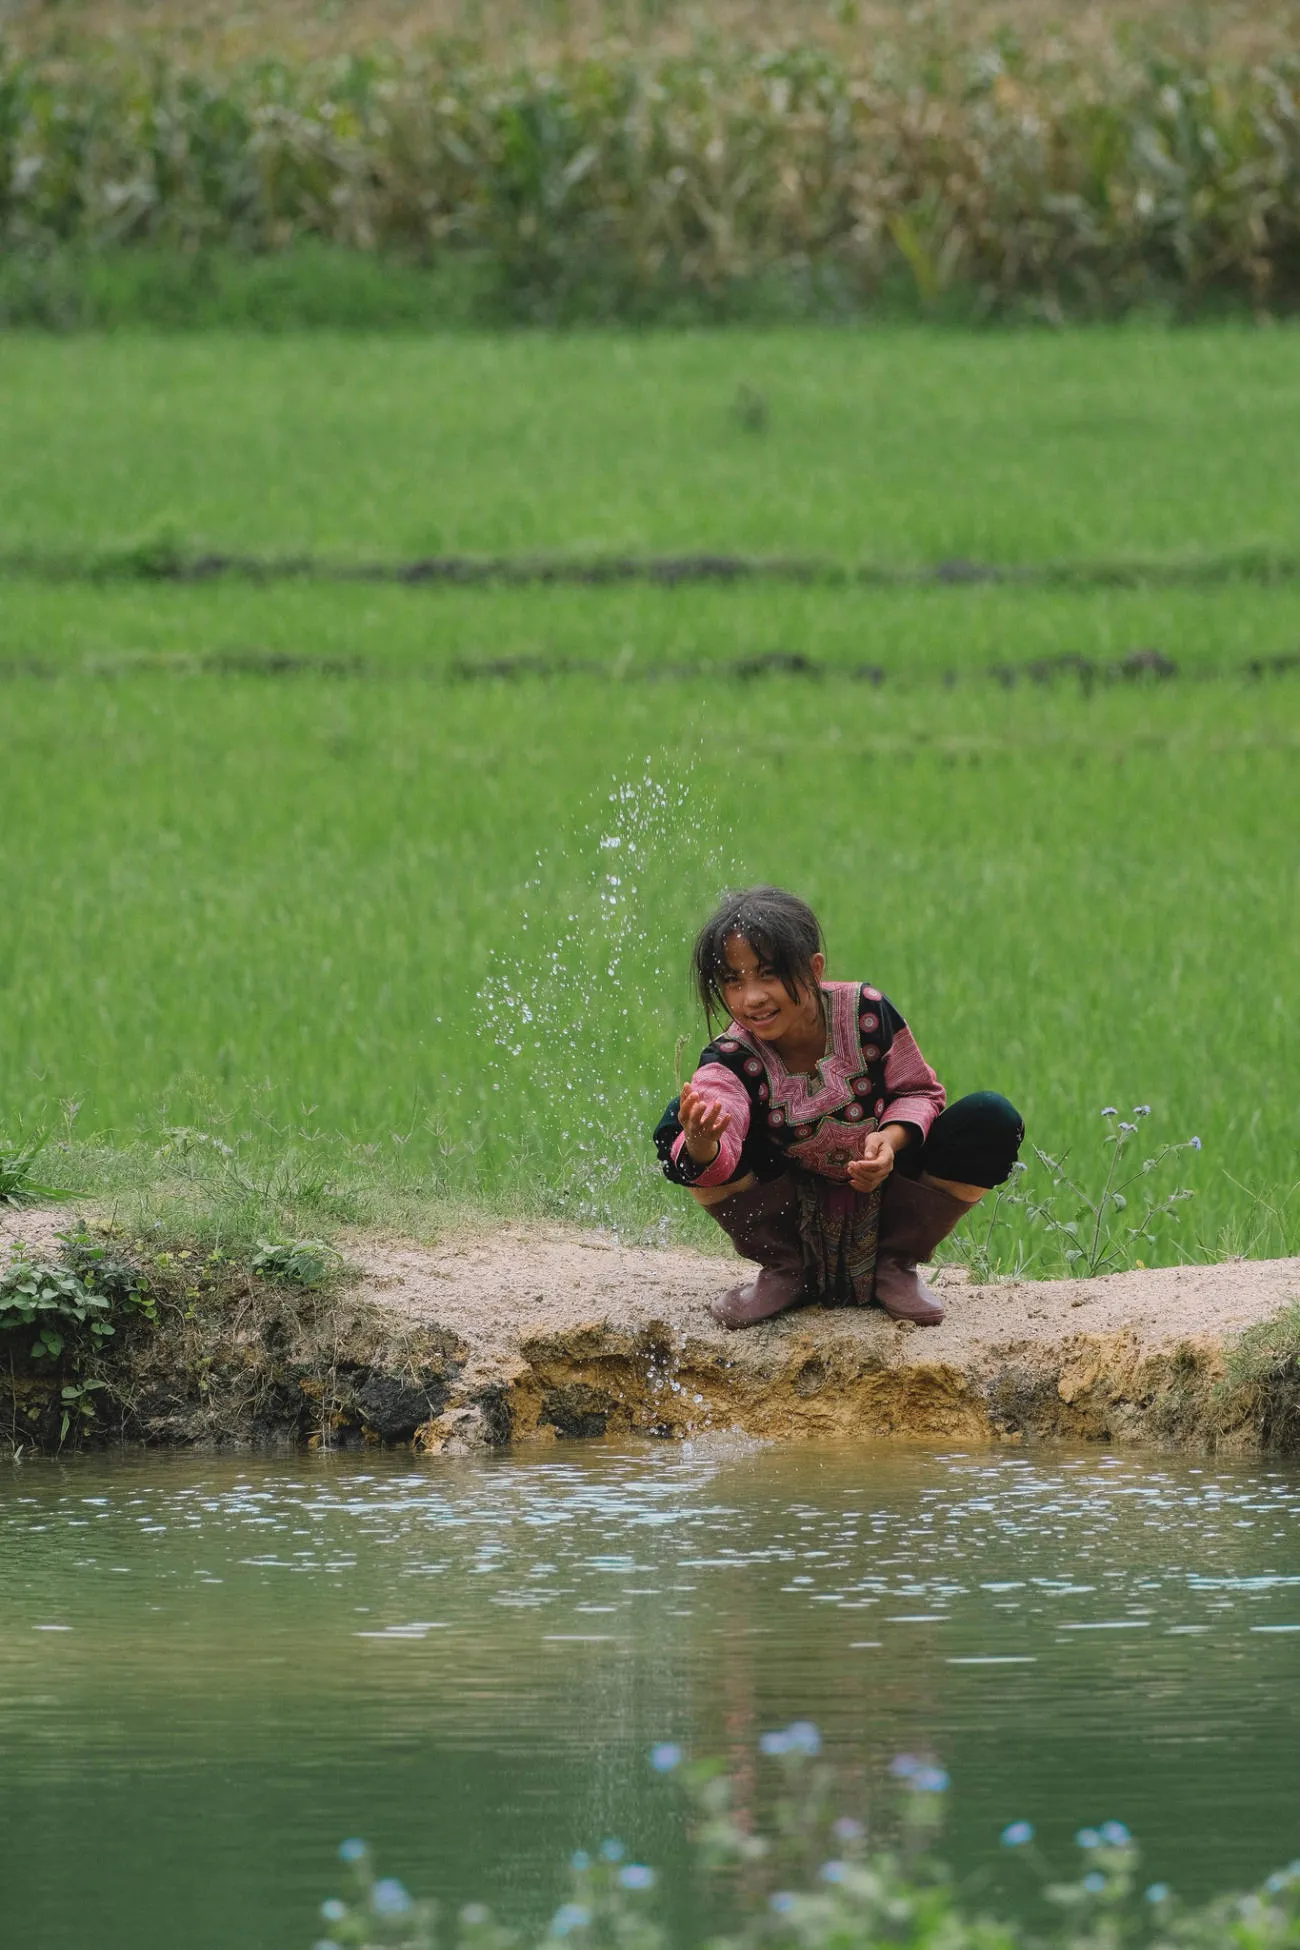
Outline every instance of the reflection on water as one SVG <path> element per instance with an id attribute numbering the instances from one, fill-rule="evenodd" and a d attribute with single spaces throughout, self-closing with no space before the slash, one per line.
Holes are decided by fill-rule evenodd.
<path id="1" fill-rule="evenodd" d="M 6 1930 L 31 1950 L 308 1945 L 339 1837 L 364 1833 L 387 1868 L 425 1894 L 487 1896 L 509 1914 L 540 1913 L 556 1895 L 570 1848 L 618 1832 L 646 1859 L 670 1862 L 682 1846 L 673 1794 L 645 1765 L 649 1745 L 667 1738 L 747 1764 L 761 1729 L 810 1716 L 871 1797 L 896 1752 L 932 1753 L 954 1776 L 949 1853 L 965 1864 L 994 1855 L 1001 1825 L 1028 1816 L 1062 1858 L 1079 1823 L 1122 1818 L 1144 1843 L 1149 1870 L 1190 1893 L 1239 1882 L 1300 1852 L 1292 1790 L 1300 1671 L 1300 1470 L 1071 1453 L 937 1455 L 862 1447 L 794 1451 L 727 1445 L 559 1448 L 534 1458 L 465 1463 L 384 1457 L 264 1461 L 139 1456 L 16 1466 L 0 1491 L 0 1802 Z"/>

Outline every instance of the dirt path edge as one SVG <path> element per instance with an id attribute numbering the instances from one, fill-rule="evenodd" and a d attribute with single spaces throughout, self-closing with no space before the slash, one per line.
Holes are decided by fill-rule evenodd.
<path id="1" fill-rule="evenodd" d="M 109 1344 L 102 1361 L 119 1439 L 162 1443 L 405 1442 L 428 1454 L 462 1454 L 507 1444 L 612 1435 L 678 1438 L 727 1431 L 776 1440 L 861 1436 L 1011 1442 L 1040 1438 L 1142 1443 L 1249 1454 L 1300 1451 L 1300 1367 L 1289 1341 L 1247 1380 L 1228 1378 L 1227 1359 L 1244 1334 L 1300 1305 L 1300 1259 L 1140 1270 L 1099 1279 L 972 1285 L 954 1268 L 937 1275 L 949 1314 L 938 1329 L 902 1330 L 876 1310 L 802 1309 L 737 1334 L 714 1324 L 707 1303 L 731 1279 L 733 1262 L 711 1254 L 630 1246 L 607 1236 L 556 1226 L 503 1224 L 491 1230 L 449 1234 L 432 1245 L 362 1233 L 342 1240 L 352 1277 L 341 1292 L 320 1296 L 265 1290 L 250 1282 L 205 1313 Z M 19 1238 L 29 1252 L 49 1254 L 67 1211 L 0 1214 L 0 1251 Z M 16 1432 L 40 1378 L 26 1377 L 27 1406 L 0 1402 Z"/>

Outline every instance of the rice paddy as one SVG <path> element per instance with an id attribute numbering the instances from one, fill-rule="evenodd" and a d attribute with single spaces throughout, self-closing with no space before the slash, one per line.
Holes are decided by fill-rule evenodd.
<path id="1" fill-rule="evenodd" d="M 690 1234 L 698 1222 L 657 1178 L 644 1134 L 698 1037 L 683 970 L 692 925 L 720 884 L 767 876 L 803 890 L 827 922 L 833 971 L 877 980 L 903 1009 L 952 1092 L 994 1086 L 1017 1099 L 1039 1144 L 1097 1177 L 1104 1105 L 1153 1104 L 1152 1139 L 1201 1137 L 1177 1167 L 1197 1196 L 1160 1235 L 1160 1257 L 1298 1249 L 1294 1117 L 1288 1074 L 1299 912 L 1295 827 L 1300 586 L 1288 571 L 1300 338 L 1212 329 L 960 338 L 924 331 L 405 341 L 10 340 L 0 372 L 0 820 L 0 1130 L 71 1133 L 64 1173 L 112 1185 L 125 1148 L 168 1171 L 180 1150 L 219 1138 L 254 1174 L 292 1156 L 327 1218 L 358 1173 L 426 1195 Z M 131 549 L 162 536 L 172 548 L 384 565 L 442 552 L 564 558 L 718 550 L 911 570 L 961 560 L 1072 572 L 1071 583 L 402 587 L 297 575 L 161 581 Z M 1056 1271 L 1048 1246 L 1013 1213 L 1003 1251 Z M 741 384 L 764 403 L 761 426 L 736 407 Z"/>

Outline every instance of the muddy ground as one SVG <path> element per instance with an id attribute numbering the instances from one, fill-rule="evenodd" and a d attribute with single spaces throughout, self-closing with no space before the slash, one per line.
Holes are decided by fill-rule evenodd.
<path id="1" fill-rule="evenodd" d="M 901 1329 L 876 1310 L 805 1308 L 737 1334 L 721 1331 L 708 1315 L 707 1300 L 731 1279 L 734 1262 L 711 1254 L 637 1247 L 572 1228 L 503 1224 L 491 1230 L 448 1235 L 432 1244 L 362 1234 L 344 1240 L 348 1277 L 324 1295 L 277 1290 L 242 1274 L 110 1342 L 96 1370 L 106 1378 L 100 1415 L 85 1437 L 163 1442 L 406 1442 L 433 1454 L 564 1438 L 736 1431 L 773 1439 L 866 1435 L 1013 1442 L 1041 1437 L 1274 1453 L 1300 1448 L 1300 1374 L 1288 1345 L 1247 1379 L 1228 1375 L 1225 1362 L 1242 1334 L 1300 1302 L 1300 1259 L 1135 1271 L 1096 1280 L 970 1284 L 953 1268 L 938 1274 L 949 1315 L 939 1329 Z M 0 1214 L 0 1248 L 20 1237 L 30 1251 L 52 1252 L 67 1211 Z M 10 1433 L 39 1428 L 50 1377 L 11 1374 Z"/>

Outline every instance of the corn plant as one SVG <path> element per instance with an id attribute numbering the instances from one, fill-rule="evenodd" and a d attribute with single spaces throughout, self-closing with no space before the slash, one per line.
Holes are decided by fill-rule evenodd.
<path id="1" fill-rule="evenodd" d="M 429 263 L 460 258 L 480 273 L 485 303 L 520 316 L 645 312 L 677 294 L 725 307 L 729 291 L 773 285 L 820 305 L 852 311 L 904 287 L 925 307 L 963 292 L 981 313 L 1016 309 L 1050 319 L 1166 300 L 1187 311 L 1220 293 L 1255 306 L 1286 306 L 1300 296 L 1300 59 L 1281 53 L 1269 64 L 1145 52 L 1139 43 L 1044 45 L 1032 56 L 1005 38 L 984 48 L 937 42 L 932 31 L 910 46 L 748 45 L 704 38 L 694 47 L 489 58 L 461 44 L 300 62 L 263 58 L 225 72 L 134 60 L 129 46 L 75 63 L 0 55 L 0 249 L 25 262 L 69 246 L 92 253 L 145 244 L 200 258 L 214 244 L 268 253 L 307 239 Z"/>

